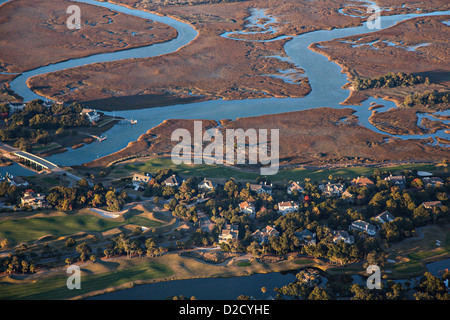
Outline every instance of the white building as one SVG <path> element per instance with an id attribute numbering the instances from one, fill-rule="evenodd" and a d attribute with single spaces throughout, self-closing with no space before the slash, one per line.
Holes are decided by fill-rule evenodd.
<path id="1" fill-rule="evenodd" d="M 263 194 L 265 193 L 271 195 L 273 191 L 273 189 L 272 185 L 260 184 L 251 184 L 250 187 L 250 189 L 258 194 Z"/>
<path id="2" fill-rule="evenodd" d="M 11 115 L 21 111 L 25 108 L 26 104 L 22 103 L 10 103 L 8 104 L 9 108 L 9 114 Z"/>
<path id="3" fill-rule="evenodd" d="M 86 116 L 90 122 L 96 122 L 100 119 L 101 115 L 95 110 L 93 109 L 83 108 L 80 114 Z"/>
<path id="4" fill-rule="evenodd" d="M 238 226 L 236 225 L 231 225 L 227 224 L 220 235 L 218 237 L 219 243 L 226 243 L 230 241 L 236 241 L 238 238 L 239 233 Z"/>
<path id="5" fill-rule="evenodd" d="M 339 196 L 343 193 L 345 188 L 344 184 L 340 183 L 333 183 L 329 182 L 326 184 L 319 185 L 319 188 L 322 192 L 324 194 L 327 196 Z"/>
<path id="6" fill-rule="evenodd" d="M 376 227 L 373 225 L 367 222 L 360 220 L 356 220 L 350 225 L 349 230 L 354 230 L 362 232 L 366 232 L 368 235 L 372 236 L 376 235 Z"/>
<path id="7" fill-rule="evenodd" d="M 382 224 L 393 221 L 396 218 L 388 211 L 384 211 L 375 217 L 375 219 L 381 222 Z"/>
<path id="8" fill-rule="evenodd" d="M 249 214 L 250 218 L 255 218 L 256 213 L 256 209 L 253 203 L 245 201 L 246 202 L 242 202 L 239 204 L 240 212 Z"/>
<path id="9" fill-rule="evenodd" d="M 6 178 L 10 184 L 11 185 L 13 185 L 17 187 L 25 187 L 29 185 L 29 183 L 22 178 L 18 176 L 14 176 L 7 173 Z"/>
<path id="10" fill-rule="evenodd" d="M 339 243 L 337 242 L 342 241 L 345 243 L 349 244 L 353 244 L 354 242 L 354 236 L 350 235 L 347 231 L 340 230 L 338 231 L 334 231 L 333 234 L 334 235 L 333 239 L 332 239 L 334 243 Z"/>
<path id="11" fill-rule="evenodd" d="M 137 189 L 144 186 L 148 185 L 148 183 L 154 178 L 148 173 L 144 174 L 134 174 L 132 179 L 132 183 L 134 188 Z"/>
<path id="12" fill-rule="evenodd" d="M 302 193 L 304 190 L 302 186 L 301 186 L 299 182 L 295 181 L 291 183 L 288 188 L 287 191 L 288 194 L 292 194 L 294 191 L 298 191 L 298 193 Z"/>
<path id="13" fill-rule="evenodd" d="M 198 183 L 198 189 L 208 190 L 212 190 L 217 187 L 217 184 L 216 184 L 205 178 L 199 185 Z"/>
<path id="14" fill-rule="evenodd" d="M 299 207 L 298 203 L 297 203 L 293 201 L 286 201 L 278 203 L 278 212 L 282 214 L 282 215 L 286 215 L 287 213 L 294 212 L 296 209 L 297 211 Z"/>

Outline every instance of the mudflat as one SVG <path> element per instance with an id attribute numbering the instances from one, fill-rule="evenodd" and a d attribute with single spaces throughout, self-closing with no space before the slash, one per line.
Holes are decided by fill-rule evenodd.
<path id="1" fill-rule="evenodd" d="M 331 165 L 347 165 L 378 164 L 386 162 L 433 162 L 448 158 L 448 151 L 443 147 L 427 144 L 427 140 L 411 140 L 392 139 L 386 140 L 389 136 L 377 133 L 360 125 L 352 109 L 317 108 L 301 111 L 245 118 L 239 118 L 233 121 L 221 119 L 220 124 L 212 120 L 202 120 L 203 130 L 217 126 L 224 134 L 226 129 L 279 129 L 280 166 L 301 165 L 318 166 Z M 183 120 L 174 119 L 165 121 L 158 126 L 153 128 L 127 147 L 115 153 L 86 164 L 87 167 L 102 167 L 114 162 L 127 159 L 127 157 L 138 157 L 152 155 L 160 157 L 170 157 L 171 150 L 179 141 L 171 141 L 171 135 L 174 129 L 183 128 L 189 131 L 193 137 L 193 124 L 195 120 Z"/>
<path id="2" fill-rule="evenodd" d="M 204 99 L 224 99 L 228 100 L 273 97 L 303 97 L 310 92 L 308 79 L 301 75 L 303 71 L 290 62 L 278 59 L 272 56 L 287 57 L 284 51 L 284 45 L 288 38 L 263 43 L 250 40 L 273 39 L 281 35 L 296 35 L 314 30 L 358 25 L 361 21 L 338 13 L 341 3 L 337 1 L 316 2 L 287 0 L 275 1 L 242 1 L 234 3 L 226 3 L 196 4 L 200 1 L 194 1 L 192 5 L 187 4 L 162 6 L 151 2 L 125 0 L 115 2 L 128 6 L 169 15 L 190 23 L 199 33 L 198 37 L 187 46 L 173 53 L 158 57 L 102 63 L 52 73 L 31 78 L 28 85 L 40 94 L 50 98 L 64 94 L 66 101 L 95 101 L 114 98 L 111 102 L 118 109 L 124 109 L 118 97 L 134 97 L 139 94 L 148 97 L 147 107 L 165 105 L 165 101 L 161 101 L 161 97 L 170 95 L 182 101 L 191 95 L 200 96 Z M 246 30 L 246 21 L 252 8 L 265 8 L 268 15 L 276 16 L 276 22 L 270 24 L 276 31 L 245 37 L 247 41 L 235 40 L 243 37 L 237 34 L 233 39 L 221 37 L 224 32 Z M 281 75 L 279 70 L 295 69 L 299 76 L 294 84 L 272 75 Z M 78 90 L 72 92 L 68 89 L 74 82 L 79 83 Z M 113 90 L 103 90 L 105 78 Z M 129 75 L 126 82 L 122 81 L 123 74 Z"/>
<path id="3" fill-rule="evenodd" d="M 64 0 L 55 1 L 49 0 L 40 0 L 38 6 L 34 0 L 16 0 L 2 5 L 0 17 L 0 53 L 0 72 L 21 72 L 49 64 L 99 53 L 109 52 L 167 41 L 175 37 L 177 33 L 175 29 L 164 24 L 119 13 L 103 8 L 72 1 Z M 81 29 L 75 30 L 68 29 L 66 21 L 71 15 L 65 12 L 70 5 L 79 5 L 81 16 Z"/>

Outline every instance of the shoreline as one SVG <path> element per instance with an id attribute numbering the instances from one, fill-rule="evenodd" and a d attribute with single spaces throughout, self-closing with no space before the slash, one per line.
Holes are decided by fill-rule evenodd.
<path id="1" fill-rule="evenodd" d="M 163 282 L 169 281 L 188 280 L 215 278 L 225 279 L 228 278 L 242 277 L 260 274 L 291 272 L 297 270 L 308 268 L 314 268 L 319 269 L 331 276 L 340 276 L 349 275 L 349 271 L 353 275 L 366 275 L 364 268 L 359 272 L 352 271 L 352 265 L 360 265 L 361 262 L 352 263 L 342 266 L 332 264 L 324 262 L 320 263 L 315 260 L 319 260 L 313 257 L 301 256 L 296 259 L 310 259 L 315 262 L 312 264 L 295 264 L 295 257 L 292 260 L 286 259 L 280 262 L 270 263 L 270 269 L 264 272 L 248 271 L 244 269 L 240 272 L 236 271 L 226 275 L 208 276 L 197 275 L 190 277 L 182 277 L 170 276 L 170 280 L 166 277 L 153 279 L 145 279 L 127 282 L 121 285 L 98 290 L 70 298 L 70 300 L 81 300 L 110 293 L 118 292 L 139 286 Z M 390 273 L 383 272 L 388 277 L 388 280 L 409 280 L 423 274 L 421 271 L 416 271 L 404 276 L 390 277 Z M 442 261 L 450 258 L 450 254 L 447 253 L 441 257 L 424 259 L 423 263 L 426 270 L 426 265 L 430 263 Z M 276 265 L 282 262 L 292 262 L 278 270 Z M 206 264 L 215 267 L 217 264 L 206 262 L 196 258 L 197 262 Z M 229 264 L 232 262 L 233 258 L 229 258 L 221 264 Z M 338 267 L 341 271 L 328 270 Z M 195 259 L 193 258 L 179 256 L 183 259 Z M 252 261 L 260 262 L 253 258 Z M 347 271 L 344 269 L 346 268 L 350 269 Z M 167 253 L 170 254 L 177 254 L 175 253 Z M 124 258 L 123 256 L 118 259 Z"/>

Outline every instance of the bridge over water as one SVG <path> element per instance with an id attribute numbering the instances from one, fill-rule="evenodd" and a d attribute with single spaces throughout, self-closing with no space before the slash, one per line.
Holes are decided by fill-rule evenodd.
<path id="1" fill-rule="evenodd" d="M 12 153 L 19 158 L 25 161 L 25 163 L 31 165 L 29 166 L 35 165 L 37 170 L 40 166 L 41 169 L 46 169 L 52 171 L 57 171 L 58 167 L 57 165 L 47 160 L 33 154 L 23 151 L 16 151 Z"/>

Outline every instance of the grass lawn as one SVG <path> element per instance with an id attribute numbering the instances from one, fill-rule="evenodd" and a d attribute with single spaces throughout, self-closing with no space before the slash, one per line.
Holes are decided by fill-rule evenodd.
<path id="1" fill-rule="evenodd" d="M 392 266 L 392 276 L 397 277 L 414 276 L 422 273 L 426 271 L 426 264 L 434 259 L 444 257 L 450 255 L 450 229 L 446 226 L 431 225 L 421 228 L 422 235 L 424 236 L 417 239 L 408 239 L 393 245 L 390 250 L 395 259 L 401 260 Z M 436 240 L 441 240 L 441 246 L 436 246 Z"/>
<path id="2" fill-rule="evenodd" d="M 162 225 L 163 225 L 163 223 L 145 218 L 146 217 L 134 216 L 125 220 L 126 223 L 131 224 L 137 225 L 149 228 L 154 227 L 158 227 Z"/>
<path id="3" fill-rule="evenodd" d="M 135 162 L 117 166 L 113 173 L 118 174 L 137 172 L 148 172 L 153 173 L 160 169 L 171 169 L 178 172 L 182 176 L 192 176 L 222 179 L 234 178 L 238 180 L 255 180 L 259 175 L 258 173 L 243 171 L 235 168 L 216 165 L 188 165 L 184 164 L 176 165 L 170 159 L 162 158 L 158 158 L 142 162 Z M 374 167 L 368 167 L 362 166 L 360 167 L 354 167 L 333 169 L 311 170 L 303 168 L 288 169 L 280 170 L 277 174 L 269 177 L 273 181 L 282 181 L 297 180 L 302 181 L 306 178 L 311 178 L 312 181 L 318 181 L 327 180 L 329 175 L 333 175 L 334 177 L 353 178 L 360 176 L 370 176 L 375 169 Z M 413 169 L 420 171 L 427 171 L 436 172 L 444 169 L 438 168 L 434 165 L 416 164 L 408 164 L 382 168 L 379 169 L 391 172 Z"/>
<path id="4" fill-rule="evenodd" d="M 54 149 L 63 147 L 61 145 L 55 142 L 52 142 L 46 145 L 33 146 L 32 148 L 32 152 L 35 153 L 40 153 L 47 152 Z"/>
<path id="5" fill-rule="evenodd" d="M 419 275 L 423 274 L 426 270 L 425 266 L 422 263 L 418 262 L 407 262 L 405 263 L 398 263 L 393 266 L 392 271 L 402 275 L 405 276 L 410 276 Z"/>
<path id="6" fill-rule="evenodd" d="M 6 238 L 19 243 L 32 241 L 46 235 L 52 235 L 58 237 L 64 236 L 81 232 L 103 232 L 107 230 L 127 224 L 134 224 L 146 227 L 156 227 L 162 225 L 162 223 L 148 219 L 144 217 L 133 216 L 125 220 L 121 219 L 108 219 L 85 214 L 67 214 L 59 216 L 26 218 L 6 220 L 0 222 L 0 238 Z"/>
<path id="7" fill-rule="evenodd" d="M 240 267 L 246 267 L 251 265 L 251 263 L 247 261 L 240 261 L 236 262 L 236 265 Z"/>
<path id="8" fill-rule="evenodd" d="M 307 265 L 314 264 L 315 262 L 314 260 L 306 258 L 302 258 L 294 260 L 294 263 L 300 265 Z"/>
<path id="9" fill-rule="evenodd" d="M 12 284 L 5 282 L 1 282 L 0 287 L 0 299 L 65 299 L 77 296 L 98 290 L 119 286 L 132 281 L 147 280 L 169 276 L 174 273 L 168 266 L 154 261 L 150 261 L 145 258 L 139 259 L 125 260 L 118 262 L 98 262 L 89 264 L 85 267 L 81 267 L 81 289 L 77 290 L 70 290 L 65 286 L 69 275 L 63 275 L 41 278 L 31 282 L 17 283 Z"/>

